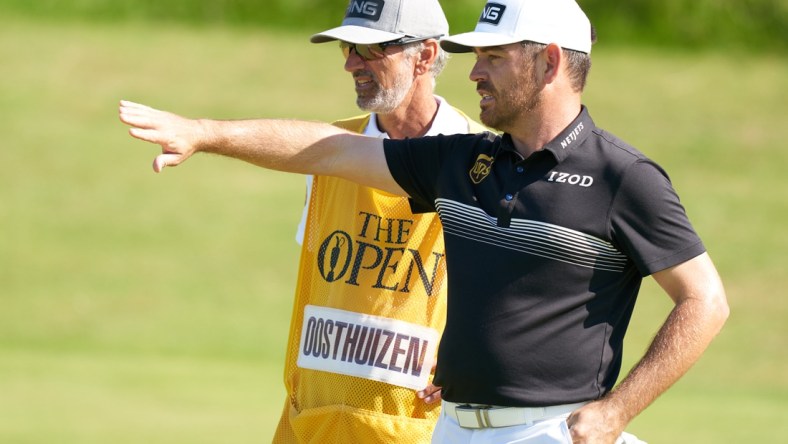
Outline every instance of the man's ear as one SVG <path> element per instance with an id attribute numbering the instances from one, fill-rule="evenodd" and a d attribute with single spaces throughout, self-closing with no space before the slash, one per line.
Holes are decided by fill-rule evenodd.
<path id="1" fill-rule="evenodd" d="M 438 41 L 433 39 L 430 39 L 423 42 L 423 48 L 418 54 L 417 62 L 415 68 L 415 73 L 418 75 L 422 75 L 428 73 L 437 58 L 440 47 Z"/>
<path id="2" fill-rule="evenodd" d="M 557 77 L 564 62 L 563 52 L 560 46 L 554 43 L 550 43 L 544 50 L 541 55 L 545 64 L 543 75 L 544 75 L 543 80 L 545 84 L 554 82 Z"/>

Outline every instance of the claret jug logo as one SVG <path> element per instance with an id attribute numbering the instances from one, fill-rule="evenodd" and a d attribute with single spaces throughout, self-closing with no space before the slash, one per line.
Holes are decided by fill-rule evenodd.
<path id="1" fill-rule="evenodd" d="M 385 0 L 353 0 L 348 7 L 346 15 L 347 18 L 360 18 L 375 21 L 379 20 L 385 4 Z"/>
<path id="2" fill-rule="evenodd" d="M 498 25 L 502 19 L 506 6 L 498 3 L 489 2 L 485 6 L 480 17 L 479 22 L 489 23 L 493 25 Z"/>
<path id="3" fill-rule="evenodd" d="M 470 178 L 474 184 L 479 184 L 490 174 L 494 158 L 484 154 L 479 154 L 473 167 L 469 172 Z"/>

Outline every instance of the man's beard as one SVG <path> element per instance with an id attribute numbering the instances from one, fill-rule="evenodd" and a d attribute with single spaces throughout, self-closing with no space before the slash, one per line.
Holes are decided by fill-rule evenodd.
<path id="1" fill-rule="evenodd" d="M 375 112 L 381 114 L 385 114 L 393 112 L 401 103 L 410 90 L 413 83 L 413 78 L 407 72 L 402 71 L 393 82 L 393 87 L 386 89 L 382 89 L 376 77 L 371 73 L 364 73 L 373 79 L 376 89 L 372 95 L 358 96 L 356 101 L 357 105 L 361 110 L 369 112 Z"/>
<path id="2" fill-rule="evenodd" d="M 528 114 L 541 105 L 542 93 L 538 86 L 534 69 L 529 69 L 524 81 L 516 85 L 504 87 L 502 92 L 489 83 L 482 81 L 477 84 L 477 88 L 485 90 L 494 96 L 494 108 L 480 111 L 480 119 L 487 127 L 503 131 L 509 131 L 523 115 Z"/>

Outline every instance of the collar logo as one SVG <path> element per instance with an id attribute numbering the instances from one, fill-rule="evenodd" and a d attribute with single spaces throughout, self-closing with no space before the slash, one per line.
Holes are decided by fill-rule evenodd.
<path id="1" fill-rule="evenodd" d="M 479 154 L 473 167 L 469 172 L 470 177 L 472 182 L 477 185 L 483 181 L 490 173 L 494 162 L 494 158 L 484 154 Z"/>
<path id="2" fill-rule="evenodd" d="M 479 22 L 489 23 L 493 25 L 498 25 L 502 18 L 504 12 L 506 8 L 506 6 L 498 3 L 490 2 L 485 5 L 485 6 L 479 19 Z"/>
<path id="3" fill-rule="evenodd" d="M 346 18 L 360 18 L 375 21 L 379 20 L 385 4 L 385 0 L 353 0 L 348 7 L 346 15 Z"/>

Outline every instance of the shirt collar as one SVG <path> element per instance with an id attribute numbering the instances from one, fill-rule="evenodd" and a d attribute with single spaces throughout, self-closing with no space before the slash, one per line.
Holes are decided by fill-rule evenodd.
<path id="1" fill-rule="evenodd" d="M 586 138 L 591 134 L 596 127 L 588 112 L 586 106 L 582 105 L 581 110 L 577 117 L 560 133 L 552 140 L 545 145 L 541 151 L 545 151 L 551 153 L 559 163 L 566 159 L 574 148 L 581 145 Z M 516 151 L 510 134 L 506 133 L 502 136 L 503 149 L 509 151 Z"/>
<path id="2" fill-rule="evenodd" d="M 385 139 L 389 138 L 387 133 L 381 131 L 377 125 L 376 113 L 374 112 L 370 114 L 368 122 L 366 127 L 364 130 L 363 134 L 367 136 L 375 137 Z"/>
<path id="3" fill-rule="evenodd" d="M 469 132 L 469 128 L 467 120 L 448 104 L 445 99 L 435 94 L 435 98 L 438 103 L 438 110 L 432 123 L 425 136 L 435 136 L 441 134 L 464 134 Z M 368 124 L 362 134 L 373 137 L 388 139 L 389 137 L 387 133 L 381 131 L 377 125 L 376 113 L 371 113 Z"/>

